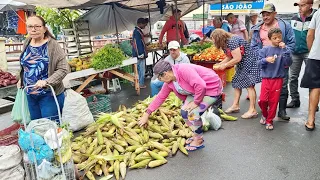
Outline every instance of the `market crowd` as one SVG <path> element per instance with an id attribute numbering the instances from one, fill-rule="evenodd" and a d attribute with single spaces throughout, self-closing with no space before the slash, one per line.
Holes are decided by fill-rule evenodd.
<path id="1" fill-rule="evenodd" d="M 318 46 L 320 39 L 316 32 L 320 29 L 318 12 L 313 8 L 313 0 L 301 0 L 292 5 L 299 7 L 299 12 L 293 17 L 290 22 L 277 17 L 277 13 L 275 5 L 271 3 L 265 4 L 261 12 L 257 12 L 251 11 L 248 26 L 234 15 L 231 13 L 226 16 L 226 20 L 217 17 L 212 20 L 213 26 L 203 29 L 205 36 L 200 43 L 210 38 L 216 47 L 224 50 L 226 57 L 222 62 L 212 68 L 218 70 L 224 70 L 229 68 L 236 67 L 236 72 L 231 84 L 234 89 L 234 99 L 231 107 L 226 110 L 227 113 L 235 113 L 240 111 L 240 105 L 239 101 L 242 93 L 242 89 L 247 89 L 248 94 L 247 98 L 250 102 L 249 108 L 241 117 L 245 119 L 255 118 L 259 115 L 256 106 L 257 99 L 262 115 L 260 123 L 265 126 L 267 130 L 273 130 L 273 120 L 276 116 L 277 108 L 278 110 L 278 118 L 289 122 L 290 118 L 287 114 L 286 108 L 296 108 L 300 107 L 300 96 L 298 90 L 299 85 L 298 80 L 301 69 L 302 63 L 306 63 L 305 72 L 300 85 L 301 87 L 310 89 L 309 94 L 309 112 L 307 121 L 305 125 L 306 130 L 313 130 L 315 127 L 315 116 L 318 106 L 320 90 L 319 92 L 320 85 L 318 80 L 320 75 L 318 70 L 319 64 L 319 54 Z M 179 49 L 178 43 L 186 44 L 186 39 L 184 35 L 184 22 L 180 20 L 181 15 L 180 11 L 175 11 L 178 15 L 174 14 L 170 17 L 161 33 L 160 38 L 161 43 L 164 34 L 167 34 L 167 39 L 169 55 L 164 61 L 168 62 L 170 57 L 174 75 L 174 67 L 181 63 L 189 63 L 189 59 L 182 61 L 181 60 L 187 58 Z M 155 65 L 155 76 L 151 82 L 152 96 L 156 95 L 160 91 L 161 96 L 165 88 L 164 84 L 170 84 L 170 83 L 160 79 L 164 72 L 157 73 L 157 69 L 159 65 Z M 173 84 L 175 84 L 173 91 L 181 89 L 183 94 L 186 89 L 173 78 Z M 257 83 L 261 83 L 261 91 L 258 98 L 255 88 Z M 178 37 L 176 36 L 175 17 L 178 16 Z M 262 21 L 257 22 L 260 13 L 262 17 Z M 178 45 L 175 47 L 169 45 L 173 42 Z M 289 95 L 291 96 L 291 102 L 287 103 Z M 194 105 L 194 109 L 199 106 L 199 103 Z M 172 56 L 177 50 L 180 53 Z M 155 101 L 160 101 L 157 96 Z M 196 94 L 192 94 L 196 98 Z"/>
<path id="2" fill-rule="evenodd" d="M 260 122 L 269 130 L 273 129 L 273 122 L 278 107 L 278 117 L 284 120 L 290 120 L 286 112 L 286 108 L 300 108 L 300 96 L 298 90 L 298 80 L 303 61 L 306 65 L 305 70 L 300 86 L 309 89 L 309 112 L 307 121 L 305 125 L 306 130 L 311 131 L 315 129 L 315 114 L 318 107 L 320 91 L 320 35 L 320 12 L 313 9 L 313 0 L 301 0 L 293 5 L 299 7 L 299 12 L 292 18 L 291 23 L 277 17 L 276 7 L 272 4 L 266 4 L 260 13 L 263 21 L 257 22 L 258 13 L 251 12 L 248 26 L 231 13 L 226 16 L 226 20 L 215 18 L 212 22 L 213 26 L 204 30 L 205 36 L 200 43 L 210 38 L 216 47 L 224 50 L 226 57 L 223 61 L 213 67 L 214 70 L 223 70 L 236 67 L 236 72 L 231 84 L 234 89 L 234 97 L 232 106 L 227 109 L 226 113 L 233 113 L 241 111 L 239 101 L 243 89 L 247 90 L 250 104 L 247 110 L 241 117 L 245 119 L 256 118 L 259 112 L 256 107 L 257 95 L 255 88 L 256 84 L 262 82 L 258 104 L 262 113 Z M 184 102 L 181 111 L 181 116 L 193 132 L 193 136 L 187 140 L 186 150 L 193 151 L 204 147 L 201 115 L 222 96 L 223 85 L 218 75 L 213 70 L 190 63 L 189 57 L 180 51 L 181 44 L 187 44 L 189 36 L 185 23 L 181 20 L 181 10 L 174 10 L 173 14 L 166 23 L 160 34 L 159 41 L 161 47 L 164 34 L 167 38 L 168 56 L 163 60 L 158 62 L 153 68 L 154 76 L 151 82 L 152 97 L 157 95 L 139 121 L 139 126 L 146 126 L 151 113 L 161 106 L 171 91 Z M 61 110 L 64 103 L 64 88 L 61 80 L 70 72 L 62 49 L 48 30 L 42 17 L 32 16 L 27 19 L 27 29 L 29 37 L 25 42 L 20 62 L 21 66 L 20 80 L 18 84 L 19 88 L 27 86 L 27 98 L 31 119 L 56 116 L 58 110 L 55 104 L 55 100 L 50 89 L 44 88 L 50 85 L 54 88 Z M 141 88 L 146 88 L 144 81 L 145 63 L 147 56 L 146 43 L 150 37 L 149 30 L 146 30 L 149 20 L 144 18 L 139 18 L 133 33 L 133 56 L 138 58 L 138 65 L 139 83 Z M 287 103 L 290 91 L 291 102 Z"/>

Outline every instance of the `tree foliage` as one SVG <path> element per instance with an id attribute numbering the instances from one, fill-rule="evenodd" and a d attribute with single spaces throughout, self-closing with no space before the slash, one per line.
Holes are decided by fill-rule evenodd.
<path id="1" fill-rule="evenodd" d="M 54 8 L 40 7 L 36 7 L 36 14 L 42 17 L 43 17 L 46 22 L 52 29 L 54 34 L 56 35 L 61 32 L 61 28 L 71 28 L 72 26 L 72 22 L 80 16 L 80 12 L 78 10 L 62 9 L 61 10 Z"/>

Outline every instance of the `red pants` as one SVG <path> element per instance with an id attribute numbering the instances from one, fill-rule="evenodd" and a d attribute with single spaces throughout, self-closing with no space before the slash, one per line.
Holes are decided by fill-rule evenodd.
<path id="1" fill-rule="evenodd" d="M 275 118 L 276 114 L 277 107 L 279 100 L 283 82 L 283 78 L 276 78 L 272 79 L 268 78 L 263 78 L 262 81 L 260 96 L 258 103 L 262 111 L 262 115 L 266 118 L 266 124 L 273 124 L 273 119 Z"/>

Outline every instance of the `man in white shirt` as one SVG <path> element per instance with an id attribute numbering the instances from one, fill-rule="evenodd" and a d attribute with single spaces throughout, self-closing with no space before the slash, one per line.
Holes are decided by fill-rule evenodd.
<path id="1" fill-rule="evenodd" d="M 170 43 L 168 45 L 168 49 L 170 53 L 170 55 L 165 58 L 164 61 L 166 61 L 170 63 L 171 65 L 178 64 L 186 63 L 190 63 L 190 61 L 186 54 L 182 53 L 180 50 L 180 46 L 179 42 L 175 41 L 170 41 Z M 151 84 L 151 95 L 152 97 L 158 94 L 164 83 L 163 82 L 159 80 L 154 76 L 151 81 L 150 86 Z"/>
<path id="2" fill-rule="evenodd" d="M 307 36 L 307 44 L 309 50 L 310 50 L 309 54 L 307 62 L 306 60 L 306 65 L 304 75 L 301 82 L 301 87 L 304 88 L 309 88 L 309 103 L 308 118 L 306 124 L 305 122 L 305 127 L 307 131 L 311 131 L 314 130 L 315 126 L 315 115 L 319 101 L 320 91 L 320 45 L 319 47 L 320 41 L 320 11 L 316 11 L 318 12 L 314 13 L 313 17 L 309 25 L 309 28 Z"/>

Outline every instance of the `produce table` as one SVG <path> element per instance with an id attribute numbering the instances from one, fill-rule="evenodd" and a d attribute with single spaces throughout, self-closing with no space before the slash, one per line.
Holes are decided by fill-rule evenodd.
<path id="1" fill-rule="evenodd" d="M 85 81 L 76 89 L 76 92 L 81 92 L 95 77 L 100 73 L 108 72 L 134 83 L 135 89 L 136 90 L 138 95 L 140 94 L 140 89 L 138 79 L 137 63 L 137 59 L 135 58 L 129 58 L 131 59 L 124 60 L 122 64 L 122 65 L 106 69 L 100 70 L 95 70 L 92 68 L 74 72 L 67 74 L 67 76 L 63 79 L 63 83 L 66 88 L 74 87 L 73 86 L 71 81 L 80 78 L 87 77 Z M 121 67 L 128 66 L 132 64 L 134 71 L 134 75 L 132 75 L 123 71 L 119 69 Z"/>
<path id="2" fill-rule="evenodd" d="M 15 85 L 11 85 L 6 87 L 1 87 L 0 90 L 0 99 L 10 96 L 15 96 L 17 91 L 17 86 Z"/>
<path id="3" fill-rule="evenodd" d="M 148 52 L 152 54 L 153 65 L 155 65 L 155 63 L 161 59 L 161 57 L 162 59 L 165 52 L 165 50 L 163 49 L 147 49 Z M 160 52 L 157 51 L 162 51 L 162 55 L 158 53 Z"/>

